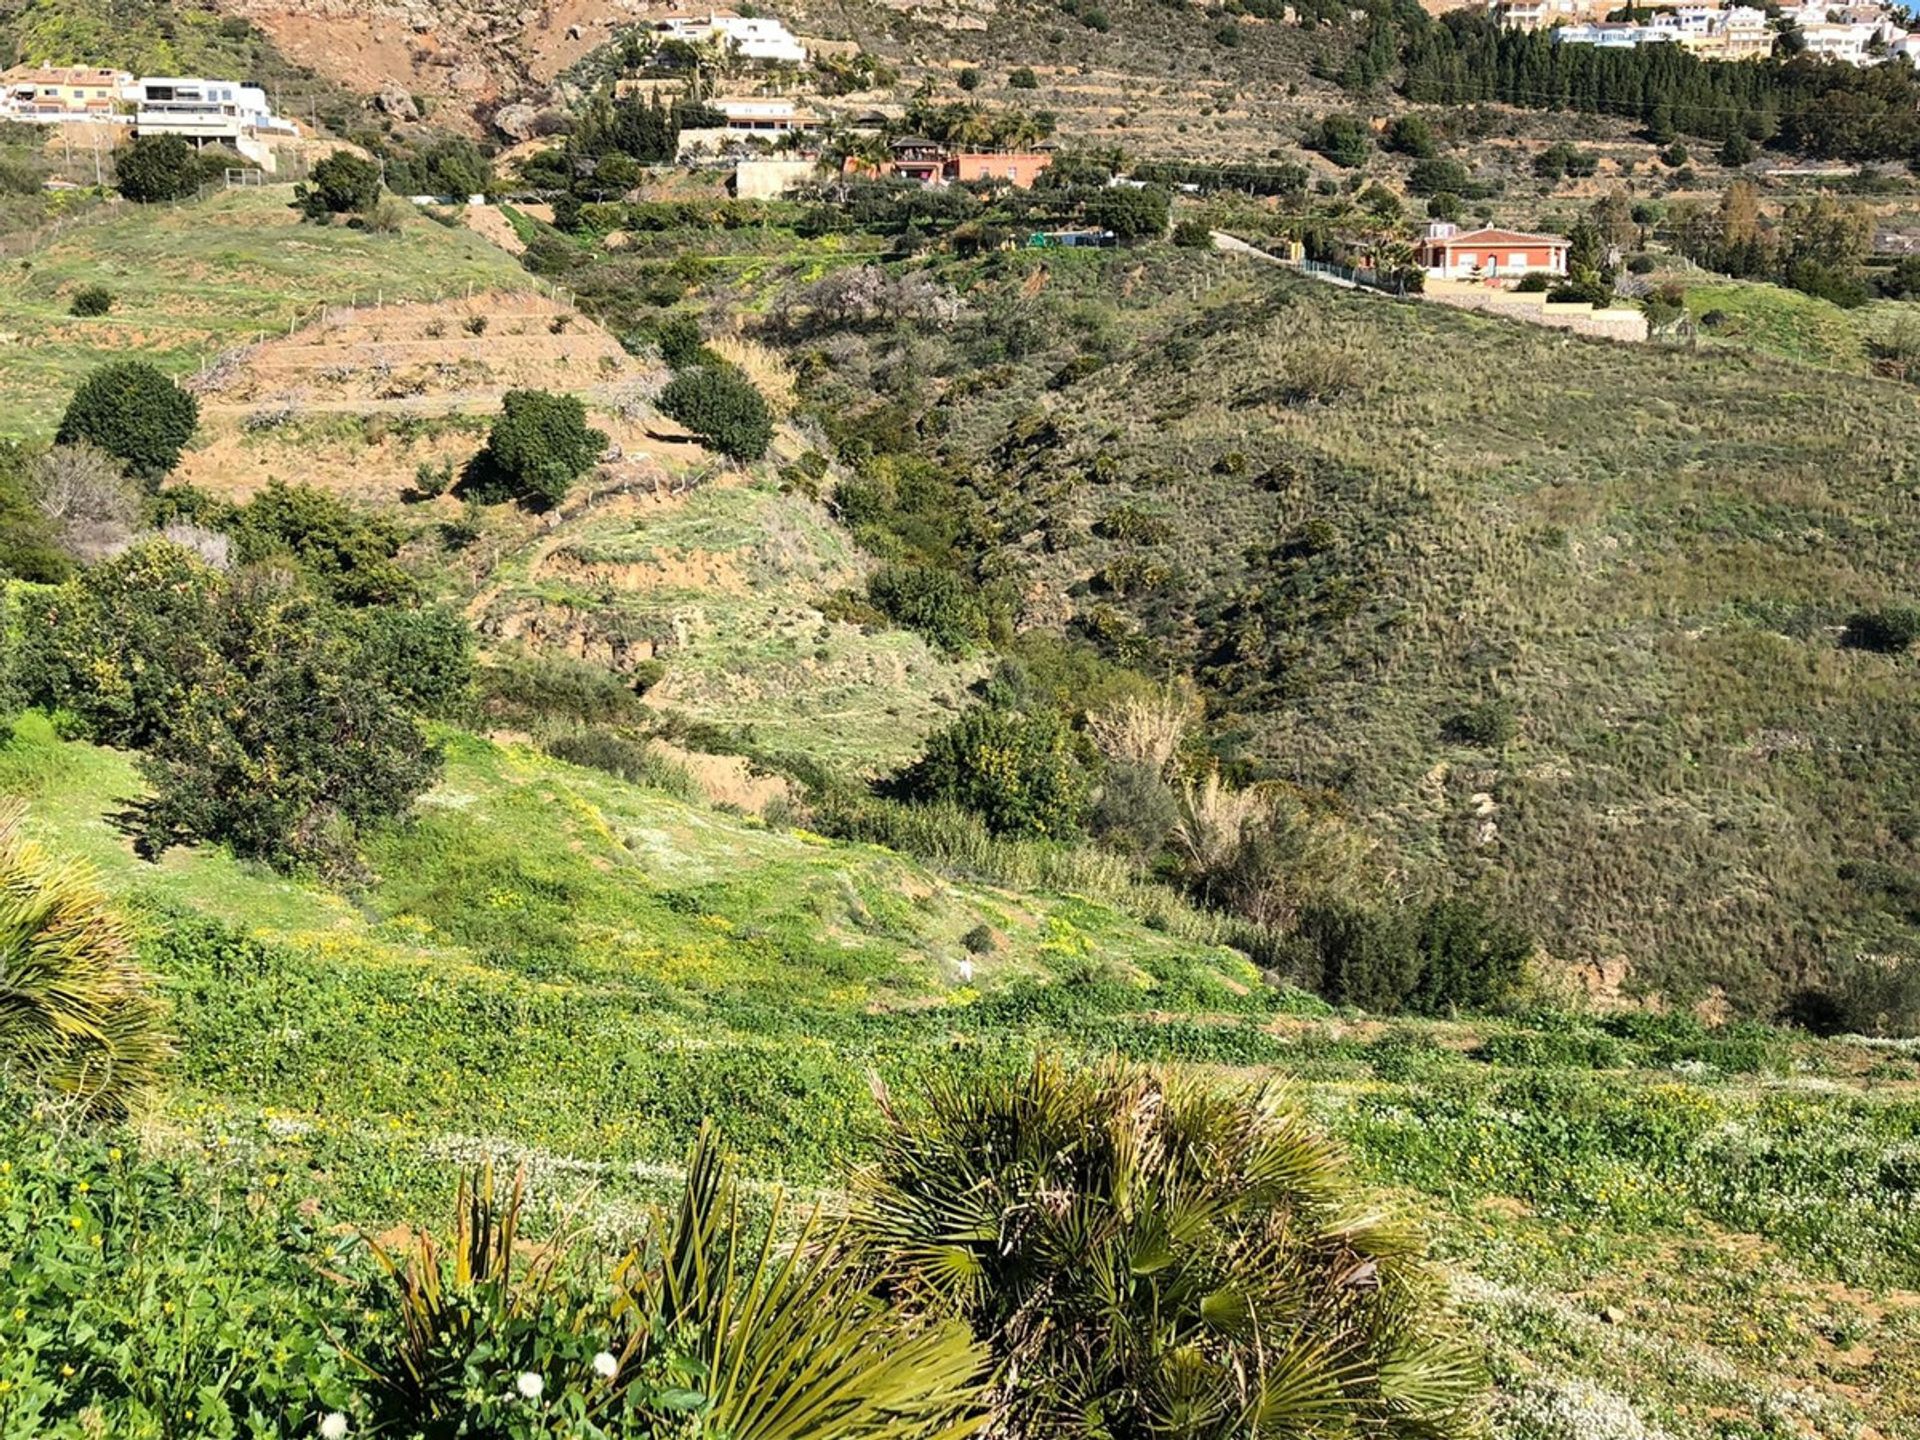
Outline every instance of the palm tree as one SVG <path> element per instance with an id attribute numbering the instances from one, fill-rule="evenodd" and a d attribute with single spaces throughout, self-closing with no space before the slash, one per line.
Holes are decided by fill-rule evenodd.
<path id="1" fill-rule="evenodd" d="M 1439 1277 L 1423 1262 L 1418 1232 L 1372 1210 L 1337 1149 L 1271 1089 L 1226 1091 L 1116 1065 L 1087 1073 L 1042 1060 L 1017 1079 L 937 1081 L 910 1112 L 881 1099 L 891 1128 L 878 1161 L 856 1177 L 852 1206 L 855 1234 L 877 1253 L 892 1291 L 919 1308 L 963 1315 L 998 1357 L 996 1432 L 1077 1440 L 1215 1440 L 1319 1434 L 1433 1440 L 1474 1433 L 1483 1372 L 1443 1307 Z"/>
<path id="2" fill-rule="evenodd" d="M 12 1068 L 29 1082 L 70 1098 L 90 1117 L 118 1119 L 134 1109 L 150 1088 L 170 1050 L 161 1028 L 162 1008 L 135 957 L 125 927 L 107 905 L 89 869 L 77 863 L 56 863 L 21 833 L 19 806 L 0 807 L 0 1069 Z"/>

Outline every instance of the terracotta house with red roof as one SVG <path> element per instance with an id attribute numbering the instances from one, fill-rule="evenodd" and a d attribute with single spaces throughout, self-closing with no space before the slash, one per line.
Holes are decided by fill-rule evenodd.
<path id="1" fill-rule="evenodd" d="M 1569 242 L 1565 237 L 1489 227 L 1463 231 L 1451 223 L 1434 222 L 1419 247 L 1419 262 L 1431 279 L 1478 279 L 1495 282 L 1516 279 L 1527 273 L 1536 271 L 1558 276 L 1567 275 Z"/>

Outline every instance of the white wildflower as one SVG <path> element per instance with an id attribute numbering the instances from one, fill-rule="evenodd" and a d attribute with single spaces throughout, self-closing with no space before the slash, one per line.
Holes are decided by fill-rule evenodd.
<path id="1" fill-rule="evenodd" d="M 611 1379 L 617 1374 L 619 1366 L 616 1357 L 609 1352 L 603 1351 L 598 1353 L 593 1357 L 592 1364 L 594 1370 L 597 1375 L 605 1379 Z"/>
<path id="2" fill-rule="evenodd" d="M 318 1425 L 318 1433 L 322 1440 L 343 1440 L 350 1430 L 347 1418 L 342 1412 L 334 1411 L 324 1416 Z"/>
<path id="3" fill-rule="evenodd" d="M 517 1388 L 520 1395 L 527 1400 L 532 1401 L 539 1399 L 544 1389 L 544 1382 L 541 1376 L 532 1372 L 525 1372 L 518 1377 Z"/>

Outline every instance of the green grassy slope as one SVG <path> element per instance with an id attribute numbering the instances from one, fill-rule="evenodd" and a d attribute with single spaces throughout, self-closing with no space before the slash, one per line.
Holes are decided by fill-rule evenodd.
<path id="1" fill-rule="evenodd" d="M 1307 998 L 1276 995 L 1237 953 L 1173 940 L 1094 902 L 1008 893 L 944 879 L 887 852 L 775 831 L 536 755 L 450 734 L 447 778 L 423 803 L 416 823 L 372 849 L 373 883 L 351 897 L 288 881 L 210 850 L 174 851 L 157 867 L 136 861 L 114 818 L 140 787 L 126 755 L 56 741 L 46 722 L 29 716 L 0 757 L 0 787 L 29 798 L 28 826 L 54 850 L 99 864 L 110 889 L 147 913 L 213 915 L 276 947 L 271 958 L 221 964 L 181 1005 L 190 1043 L 177 1107 L 298 1112 L 370 1152 L 368 1176 L 431 1185 L 427 1151 L 451 1133 L 497 1134 L 519 1145 L 615 1161 L 672 1160 L 705 1109 L 739 1116 L 737 1139 L 761 1162 L 818 1176 L 873 1119 L 864 1106 L 866 1068 L 937 1045 L 949 1031 L 1019 1030 L 1020 1014 L 971 1008 L 1017 983 L 1094 970 L 1132 1005 L 1258 1015 Z M 1203 1053 L 1272 1057 L 1278 1048 L 1251 1032 L 1221 1040 L 1196 1021 L 1177 1028 Z M 963 936 L 983 925 L 994 939 L 965 979 Z M 360 1207 L 393 1203 L 372 1179 L 345 1185 Z M 161 965 L 190 969 L 199 957 L 168 952 Z"/>
<path id="2" fill-rule="evenodd" d="M 543 1208 L 593 1186 L 592 1223 L 618 1233 L 666 1182 L 701 1117 L 718 1118 L 757 1182 L 778 1176 L 818 1194 L 878 1129 L 868 1070 L 906 1095 L 923 1074 L 1021 1065 L 1036 1050 L 1292 1075 L 1307 1105 L 1346 1140 L 1367 1172 L 1430 1223 L 1501 1384 L 1493 1432 L 1503 1437 L 1667 1434 L 1686 1440 L 1781 1434 L 1852 1440 L 1867 1423 L 1889 1438 L 1920 1435 L 1910 1375 L 1920 1360 L 1920 1218 L 1912 1199 L 1911 1150 L 1920 1137 L 1919 1067 L 1910 1054 L 1639 1015 L 1598 1023 L 1551 1017 L 1381 1027 L 1265 986 L 1231 953 L 1183 944 L 1084 900 L 966 885 L 884 852 L 766 828 L 532 755 L 450 733 L 448 773 L 412 826 L 373 847 L 371 881 L 348 895 L 285 880 L 201 848 L 136 862 L 110 819 L 138 789 L 127 756 L 61 741 L 31 714 L 0 752 L 0 788 L 27 796 L 29 828 L 58 851 L 88 856 L 139 923 L 170 1000 L 182 1050 L 144 1143 L 199 1160 L 234 1189 L 311 1200 L 325 1219 L 383 1226 L 441 1213 L 457 1165 L 483 1154 L 526 1166 Z M 984 922 L 997 940 L 962 984 L 960 936 Z"/>
<path id="3" fill-rule="evenodd" d="M 50 433 L 72 386 L 98 363 L 136 355 L 175 373 L 190 371 L 225 350 L 286 329 L 296 317 L 309 318 L 319 304 L 428 299 L 488 288 L 524 289 L 535 283 L 509 257 L 471 232 L 411 216 L 398 234 L 382 235 L 346 227 L 303 224 L 291 208 L 289 186 L 222 192 L 190 205 L 125 208 L 111 217 L 71 229 L 0 275 L 0 394 L 0 434 L 41 438 Z M 116 296 L 113 310 L 105 317 L 82 319 L 67 314 L 74 288 L 102 284 Z"/>

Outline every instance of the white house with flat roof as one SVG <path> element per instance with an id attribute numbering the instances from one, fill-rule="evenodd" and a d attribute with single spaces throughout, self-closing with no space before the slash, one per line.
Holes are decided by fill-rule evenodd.
<path id="1" fill-rule="evenodd" d="M 124 97 L 134 106 L 134 126 L 137 134 L 173 134 L 196 140 L 228 143 L 263 132 L 290 135 L 298 132 L 294 124 L 275 115 L 262 88 L 229 80 L 164 76 L 140 78 L 129 86 Z"/>
<path id="2" fill-rule="evenodd" d="M 715 12 L 703 17 L 673 17 L 661 23 L 659 30 L 663 37 L 695 44 L 720 44 L 741 59 L 765 63 L 804 65 L 809 57 L 806 47 L 782 22 L 772 18 L 745 17 L 727 12 Z"/>

